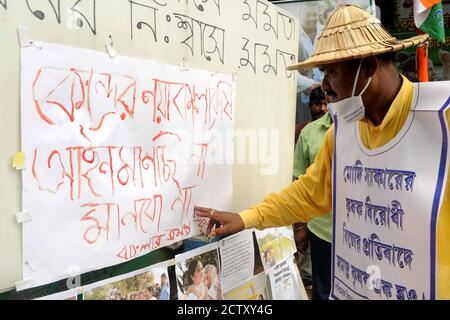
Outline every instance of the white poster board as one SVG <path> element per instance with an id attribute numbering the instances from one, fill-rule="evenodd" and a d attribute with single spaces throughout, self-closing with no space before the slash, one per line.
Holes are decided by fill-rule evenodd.
<path id="1" fill-rule="evenodd" d="M 32 220 L 23 225 L 24 278 L 33 278 L 32 286 L 40 285 L 68 277 L 75 267 L 81 273 L 120 263 L 183 239 L 198 234 L 203 221 L 193 217 L 193 204 L 231 209 L 232 197 L 232 165 L 226 162 L 225 156 L 232 154 L 232 134 L 235 86 L 231 76 L 192 69 L 182 70 L 177 66 L 163 64 L 141 59 L 120 56 L 110 59 L 107 54 L 65 46 L 36 42 L 22 50 L 22 150 L 28 155 L 23 173 L 23 210 L 32 213 Z"/>

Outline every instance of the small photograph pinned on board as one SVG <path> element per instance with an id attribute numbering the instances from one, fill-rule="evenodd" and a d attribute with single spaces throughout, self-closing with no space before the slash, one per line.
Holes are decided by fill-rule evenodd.
<path id="1" fill-rule="evenodd" d="M 216 243 L 210 244 L 177 256 L 175 257 L 176 261 L 176 272 L 178 295 L 178 300 L 223 300 L 222 295 L 220 271 L 220 262 L 218 250 Z"/>
<path id="2" fill-rule="evenodd" d="M 270 286 L 271 294 L 273 300 L 303 300 L 302 295 L 306 297 L 306 293 L 302 294 L 303 289 L 302 287 L 301 280 L 297 271 L 297 268 L 292 257 L 289 257 L 274 266 L 268 273 L 268 277 Z"/>
<path id="3" fill-rule="evenodd" d="M 132 276 L 128 275 L 121 276 L 122 279 L 112 282 L 104 281 L 91 285 L 84 293 L 83 300 L 170 300 L 170 285 L 168 275 L 167 268 L 156 267 L 149 270 Z"/>
<path id="4" fill-rule="evenodd" d="M 258 243 L 259 249 L 264 267 L 266 271 L 270 269 L 278 263 L 283 260 L 287 257 L 293 255 L 296 251 L 296 247 L 292 227 L 281 227 L 277 228 L 270 228 L 260 231 L 256 229 L 255 233 Z"/>

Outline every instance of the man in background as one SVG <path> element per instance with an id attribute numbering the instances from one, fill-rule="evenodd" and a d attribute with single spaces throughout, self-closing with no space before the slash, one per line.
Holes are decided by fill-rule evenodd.
<path id="1" fill-rule="evenodd" d="M 160 293 L 159 300 L 169 300 L 169 292 L 167 275 L 164 273 L 161 274 L 160 285 L 161 290 Z"/>
<path id="2" fill-rule="evenodd" d="M 310 253 L 312 278 L 312 300 L 324 300 L 328 299 L 331 287 L 331 250 L 332 228 L 332 214 L 331 212 L 323 216 L 315 218 L 307 223 L 298 223 L 294 224 L 294 233 L 298 251 L 304 256 L 300 263 L 302 277 L 310 270 L 305 270 L 308 265 L 303 262 L 309 260 L 308 256 Z M 316 120 L 305 126 L 301 133 L 295 149 L 294 162 L 294 177 L 298 177 L 306 173 L 307 168 L 313 163 L 319 151 L 327 131 L 332 126 L 332 120 L 330 116 L 327 112 L 325 96 L 320 87 L 311 93 L 310 102 L 311 113 Z"/>

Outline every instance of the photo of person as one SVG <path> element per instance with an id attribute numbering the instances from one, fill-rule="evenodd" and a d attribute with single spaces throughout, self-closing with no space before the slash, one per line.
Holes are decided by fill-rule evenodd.
<path id="1" fill-rule="evenodd" d="M 213 243 L 185 253 L 176 256 L 176 271 L 178 294 L 179 300 L 222 300 L 222 296 L 220 276 L 220 264 L 217 244 Z"/>
<path id="2" fill-rule="evenodd" d="M 169 292 L 170 288 L 168 276 L 167 268 L 159 268 L 157 267 L 144 272 L 132 275 L 129 274 L 114 278 L 116 281 L 111 282 L 112 279 L 102 281 L 96 284 L 90 285 L 84 293 L 83 300 L 169 300 Z"/>
<path id="3" fill-rule="evenodd" d="M 263 261 L 266 266 L 268 269 L 272 267 L 276 264 L 276 260 L 273 246 L 270 245 L 266 247 L 263 252 Z"/>
<path id="4" fill-rule="evenodd" d="M 287 257 L 294 254 L 296 250 L 294 235 L 292 227 L 282 227 L 278 228 L 274 228 L 266 229 L 261 231 L 257 230 L 255 233 L 257 240 L 261 257 L 265 270 L 269 270 L 271 268 L 279 262 L 283 260 Z"/>
<path id="5" fill-rule="evenodd" d="M 221 300 L 222 295 L 221 290 L 221 284 L 219 280 L 218 274 L 218 270 L 216 266 L 211 264 L 207 264 L 204 269 L 205 273 L 205 284 L 208 289 L 208 294 L 211 300 Z"/>

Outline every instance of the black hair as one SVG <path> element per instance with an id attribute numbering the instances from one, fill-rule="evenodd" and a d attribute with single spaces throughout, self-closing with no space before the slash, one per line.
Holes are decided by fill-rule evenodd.
<path id="1" fill-rule="evenodd" d="M 393 64 L 395 65 L 396 52 L 391 51 L 373 56 L 379 61 L 380 64 L 385 65 Z M 344 62 L 350 65 L 356 66 L 357 67 L 361 58 L 355 58 L 357 59 L 345 60 Z M 364 57 L 362 61 L 363 65 L 367 63 L 367 61 Z"/>
<path id="2" fill-rule="evenodd" d="M 315 104 L 320 103 L 325 100 L 325 96 L 321 88 L 322 87 L 318 87 L 314 89 L 311 92 L 309 99 L 309 106 L 313 106 Z"/>
<path id="3" fill-rule="evenodd" d="M 188 266 L 187 269 L 183 275 L 183 283 L 186 288 L 186 289 L 193 284 L 193 282 L 192 277 L 194 276 L 196 269 L 198 263 L 201 262 L 199 258 L 194 258 L 188 262 Z"/>
<path id="4" fill-rule="evenodd" d="M 395 62 L 395 60 L 396 52 L 390 51 L 376 56 L 379 61 L 384 64 L 390 64 Z"/>

